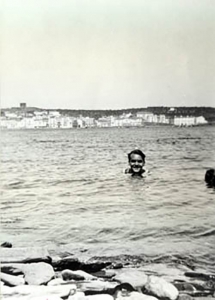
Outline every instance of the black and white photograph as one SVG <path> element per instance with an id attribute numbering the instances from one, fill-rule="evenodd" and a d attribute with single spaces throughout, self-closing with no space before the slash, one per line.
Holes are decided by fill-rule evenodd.
<path id="1" fill-rule="evenodd" d="M 215 297 L 215 0 L 1 0 L 1 26 L 0 127 L 1 135 L 0 176 L 1 196 L 0 246 L 1 273 L 0 298 L 8 300 L 210 300 Z"/>

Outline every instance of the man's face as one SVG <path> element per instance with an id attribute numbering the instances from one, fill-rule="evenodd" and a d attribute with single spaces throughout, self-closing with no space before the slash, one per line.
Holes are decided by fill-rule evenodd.
<path id="1" fill-rule="evenodd" d="M 144 165 L 144 162 L 142 158 L 139 154 L 131 154 L 130 161 L 129 163 L 131 168 L 134 173 L 140 173 Z"/>

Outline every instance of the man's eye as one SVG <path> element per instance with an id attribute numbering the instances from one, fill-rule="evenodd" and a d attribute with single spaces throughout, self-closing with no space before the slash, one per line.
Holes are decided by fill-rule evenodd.
<path id="1" fill-rule="evenodd" d="M 142 160 L 131 160 L 132 163 L 138 162 L 136 163 L 142 163 Z"/>

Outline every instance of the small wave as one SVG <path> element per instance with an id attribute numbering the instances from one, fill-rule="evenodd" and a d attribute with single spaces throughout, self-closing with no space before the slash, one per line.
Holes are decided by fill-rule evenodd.
<path id="1" fill-rule="evenodd" d="M 8 186 L 11 187 L 17 186 L 22 184 L 25 182 L 23 181 L 18 181 L 10 183 L 9 182 Z"/>
<path id="2" fill-rule="evenodd" d="M 38 140 L 34 139 L 33 142 L 40 143 L 65 143 L 66 142 L 67 143 L 71 141 L 67 140 Z"/>
<path id="3" fill-rule="evenodd" d="M 208 230 L 207 231 L 195 234 L 194 237 L 202 237 L 215 235 L 215 229 L 213 228 Z"/>

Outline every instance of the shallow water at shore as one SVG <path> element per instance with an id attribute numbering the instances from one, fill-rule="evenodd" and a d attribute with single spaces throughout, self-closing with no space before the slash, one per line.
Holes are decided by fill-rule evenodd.
<path id="1" fill-rule="evenodd" d="M 69 252 L 86 251 L 89 255 L 106 256 L 125 254 L 152 257 L 160 257 L 169 260 L 178 257 L 183 260 L 193 260 L 196 264 L 212 266 L 215 261 L 215 245 L 214 241 L 215 229 L 215 191 L 206 187 L 203 177 L 207 168 L 215 167 L 215 132 L 214 127 L 184 128 L 160 127 L 143 127 L 145 128 L 103 129 L 40 130 L 2 131 L 1 136 L 2 153 L 1 158 L 1 186 L 2 190 L 1 203 L 1 241 L 11 241 L 15 246 L 35 246 L 46 245 L 51 248 Z M 127 153 L 135 147 L 141 148 L 146 154 L 146 166 L 150 171 L 150 175 L 144 179 L 132 178 L 122 173 L 127 166 Z"/>

